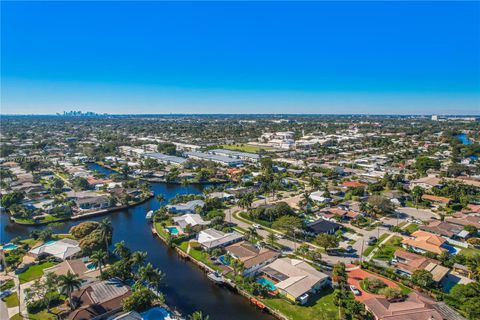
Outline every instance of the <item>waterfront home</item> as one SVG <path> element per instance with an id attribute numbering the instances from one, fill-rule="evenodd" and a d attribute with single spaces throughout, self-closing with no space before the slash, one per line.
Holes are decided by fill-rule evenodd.
<path id="1" fill-rule="evenodd" d="M 420 270 L 424 270 L 429 271 L 432 275 L 433 280 L 438 283 L 442 281 L 446 277 L 451 270 L 441 265 L 439 261 L 422 256 L 402 249 L 397 249 L 394 254 L 394 268 L 396 272 L 402 275 L 411 276 L 415 271 Z"/>
<path id="2" fill-rule="evenodd" d="M 28 253 L 29 255 L 35 258 L 46 256 L 53 256 L 59 259 L 63 260 L 75 257 L 80 255 L 81 251 L 78 241 L 66 238 L 61 240 L 55 241 L 49 241 L 43 244 L 32 249 Z"/>
<path id="3" fill-rule="evenodd" d="M 252 244 L 246 241 L 242 241 L 226 247 L 225 250 L 231 257 L 235 259 L 239 259 L 243 264 L 245 268 L 243 272 L 244 276 L 255 276 L 259 269 L 272 262 L 280 256 L 279 252 L 270 249 L 264 248 L 258 248 Z"/>
<path id="4" fill-rule="evenodd" d="M 75 259 L 65 260 L 62 262 L 51 267 L 44 269 L 43 272 L 45 275 L 52 272 L 59 276 L 61 275 L 65 275 L 69 272 L 78 275 L 80 279 L 85 280 L 89 280 L 97 278 L 99 275 L 99 270 L 94 268 L 89 267 L 84 260 L 80 258 L 81 259 Z"/>
<path id="5" fill-rule="evenodd" d="M 244 236 L 237 232 L 227 233 L 222 232 L 212 228 L 204 230 L 200 231 L 197 237 L 197 241 L 198 241 L 204 250 L 210 250 L 215 248 L 224 247 L 228 245 L 240 241 Z"/>
<path id="6" fill-rule="evenodd" d="M 75 305 L 77 305 L 77 309 L 73 311 L 69 314 L 67 319 L 72 320 L 99 319 L 106 318 L 121 310 L 122 306 L 122 300 L 130 296 L 131 292 L 130 288 L 118 279 L 111 279 L 109 280 L 101 281 L 90 284 L 72 293 L 72 300 Z"/>
<path id="7" fill-rule="evenodd" d="M 77 199 L 76 202 L 78 208 L 82 210 L 95 210 L 104 209 L 110 207 L 110 201 L 108 197 L 106 196 L 93 196 L 89 197 L 86 197 Z"/>
<path id="8" fill-rule="evenodd" d="M 203 208 L 205 204 L 205 202 L 201 200 L 193 200 L 185 203 L 180 203 L 176 204 L 168 205 L 166 207 L 169 212 L 177 214 L 182 213 L 195 213 L 196 207 Z"/>
<path id="9" fill-rule="evenodd" d="M 319 234 L 334 234 L 336 231 L 341 229 L 342 225 L 339 224 L 325 219 L 321 218 L 317 220 L 306 225 L 305 232 L 306 233 L 312 236 L 315 236 Z"/>
<path id="10" fill-rule="evenodd" d="M 226 192 L 213 192 L 209 194 L 208 193 L 206 197 L 209 198 L 214 198 L 222 200 L 222 201 L 229 200 L 233 199 L 235 197 L 231 194 Z"/>
<path id="11" fill-rule="evenodd" d="M 383 297 L 375 297 L 364 300 L 365 308 L 373 315 L 375 320 L 440 320 L 449 319 L 441 313 L 441 308 L 436 307 L 437 303 L 431 299 L 418 293 L 414 292 L 409 294 L 405 300 L 397 302 L 392 302 Z"/>
<path id="12" fill-rule="evenodd" d="M 402 241 L 404 247 L 412 249 L 414 251 L 421 253 L 432 252 L 430 253 L 440 254 L 448 250 L 442 247 L 446 241 L 445 239 L 441 237 L 425 231 L 419 230 L 412 233 L 411 237 L 407 238 Z"/>
<path id="13" fill-rule="evenodd" d="M 204 221 L 200 215 L 198 214 L 192 214 L 188 213 L 190 214 L 185 214 L 181 216 L 177 217 L 173 217 L 173 219 L 174 223 L 181 227 L 183 229 L 188 225 L 192 226 L 193 227 L 197 225 L 207 225 L 210 223 L 205 221 Z"/>
<path id="14" fill-rule="evenodd" d="M 305 304 L 308 300 L 310 293 L 314 293 L 326 286 L 330 285 L 331 281 L 329 276 L 317 270 L 302 260 L 286 258 L 276 259 L 276 260 L 264 267 L 260 269 L 260 274 L 267 278 L 274 283 L 274 287 L 289 300 L 303 304 Z"/>

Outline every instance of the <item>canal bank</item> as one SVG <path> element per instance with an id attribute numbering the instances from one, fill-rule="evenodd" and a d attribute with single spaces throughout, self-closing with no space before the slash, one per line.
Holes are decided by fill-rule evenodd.
<path id="1" fill-rule="evenodd" d="M 114 230 L 113 237 L 113 244 L 123 240 L 130 249 L 148 252 L 147 260 L 166 273 L 165 285 L 162 290 L 166 297 L 167 304 L 173 308 L 177 308 L 182 314 L 189 314 L 200 309 L 204 314 L 208 314 L 212 320 L 221 319 L 244 320 L 258 319 L 271 320 L 275 318 L 251 305 L 247 299 L 226 288 L 217 286 L 207 278 L 206 274 L 192 262 L 181 258 L 175 251 L 164 244 L 160 239 L 152 237 L 150 224 L 145 221 L 145 214 L 150 210 L 155 210 L 159 208 L 161 203 L 154 197 L 137 206 L 109 214 Z M 23 226 L 10 222 L 7 214 L 0 214 L 1 223 L 0 242 L 5 243 L 16 237 L 28 237 L 30 232 L 41 227 L 37 226 Z M 159 183 L 150 185 L 154 195 L 162 194 L 166 199 L 170 199 L 179 194 L 199 193 L 207 186 L 193 185 L 176 185 Z M 47 226 L 57 233 L 67 233 L 72 226 L 76 225 L 82 221 L 70 221 L 63 223 L 58 223 Z M 96 216 L 88 220 L 99 221 L 105 217 Z M 162 204 L 166 204 L 165 200 Z"/>

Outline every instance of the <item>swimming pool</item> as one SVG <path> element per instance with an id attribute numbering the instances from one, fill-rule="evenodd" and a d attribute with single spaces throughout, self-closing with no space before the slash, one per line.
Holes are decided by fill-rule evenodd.
<path id="1" fill-rule="evenodd" d="M 95 270 L 96 268 L 96 267 L 94 263 L 90 263 L 86 264 L 87 269 L 90 270 Z"/>
<path id="2" fill-rule="evenodd" d="M 44 245 L 49 245 L 53 244 L 57 242 L 57 240 L 49 240 L 51 241 L 47 241 Z"/>
<path id="3" fill-rule="evenodd" d="M 228 266 L 229 266 L 229 263 L 228 263 L 226 258 L 225 255 L 221 255 L 223 256 L 219 256 L 218 259 L 223 265 Z"/>
<path id="4" fill-rule="evenodd" d="M 153 308 L 148 310 L 142 313 L 141 314 L 144 320 L 164 320 L 171 319 L 170 314 L 166 309 L 159 307 L 155 307 Z"/>
<path id="5" fill-rule="evenodd" d="M 275 291 L 277 289 L 274 283 L 270 280 L 266 278 L 263 277 L 258 279 L 257 278 L 256 282 L 261 284 L 261 285 L 265 287 L 270 291 Z"/>
<path id="6" fill-rule="evenodd" d="M 447 249 L 447 250 L 450 254 L 454 254 L 454 255 L 458 253 L 461 249 L 455 247 L 451 245 L 445 243 L 445 244 L 442 245 L 443 248 Z"/>
<path id="7" fill-rule="evenodd" d="M 170 234 L 174 235 L 178 235 L 179 233 L 179 231 L 177 227 L 168 227 L 166 228 Z"/>
<path id="8" fill-rule="evenodd" d="M 18 248 L 18 246 L 14 244 L 10 243 L 7 244 L 3 246 L 3 250 L 7 251 L 12 250 Z"/>

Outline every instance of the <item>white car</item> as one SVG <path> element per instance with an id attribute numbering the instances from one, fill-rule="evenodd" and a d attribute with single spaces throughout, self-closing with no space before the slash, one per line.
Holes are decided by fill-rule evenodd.
<path id="1" fill-rule="evenodd" d="M 274 235 L 276 239 L 283 239 L 284 237 L 284 235 L 282 234 L 275 233 Z"/>
<path id="2" fill-rule="evenodd" d="M 253 224 L 252 227 L 254 227 L 256 229 L 262 229 L 261 225 L 257 224 Z"/>
<path id="3" fill-rule="evenodd" d="M 354 295 L 358 296 L 362 294 L 361 293 L 354 285 L 351 285 L 349 286 L 351 291 L 352 291 Z"/>

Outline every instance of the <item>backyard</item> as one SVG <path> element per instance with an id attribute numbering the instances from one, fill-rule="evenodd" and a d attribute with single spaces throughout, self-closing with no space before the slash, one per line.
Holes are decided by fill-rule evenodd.
<path id="1" fill-rule="evenodd" d="M 290 319 L 303 320 L 309 320 L 313 319 L 322 320 L 338 319 L 339 314 L 338 309 L 333 302 L 333 289 L 324 289 L 319 294 L 311 296 L 308 303 L 305 305 L 301 305 L 293 304 L 282 298 L 278 297 L 261 299 L 261 301 L 270 307 L 277 310 Z"/>
<path id="2" fill-rule="evenodd" d="M 35 265 L 31 266 L 25 271 L 19 274 L 19 279 L 22 284 L 27 282 L 41 278 L 43 275 L 43 270 L 56 264 L 53 262 L 45 262 Z"/>
<path id="3" fill-rule="evenodd" d="M 8 308 L 10 308 L 15 307 L 19 305 L 18 296 L 16 292 L 15 292 L 4 298 L 2 298 L 2 302 L 3 300 L 6 304 Z"/>
<path id="4" fill-rule="evenodd" d="M 401 248 L 401 243 L 403 238 L 399 236 L 393 236 L 384 244 L 380 246 L 378 250 L 375 253 L 373 257 L 375 259 L 381 260 L 388 261 L 392 259 L 394 255 L 394 253 L 397 249 Z"/>

